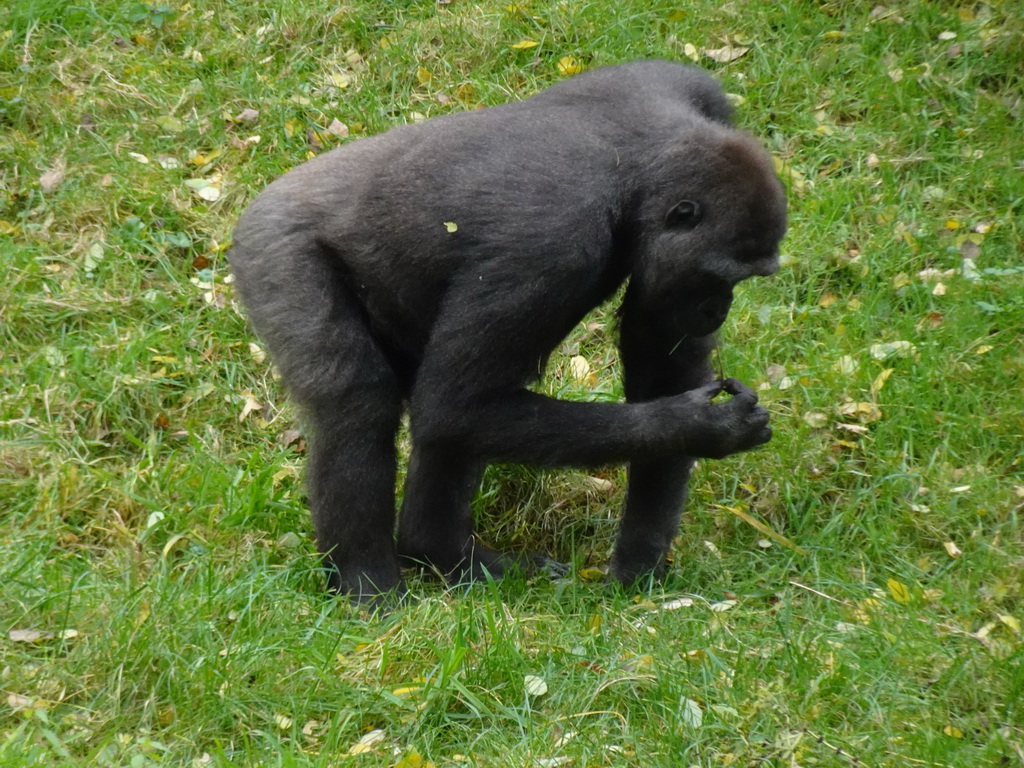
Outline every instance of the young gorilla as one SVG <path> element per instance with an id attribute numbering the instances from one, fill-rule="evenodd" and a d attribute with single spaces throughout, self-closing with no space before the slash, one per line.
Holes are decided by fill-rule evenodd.
<path id="1" fill-rule="evenodd" d="M 610 573 L 627 585 L 646 573 L 660 575 L 681 514 L 694 457 L 719 458 L 764 444 L 772 433 L 754 392 L 735 380 L 714 381 L 707 361 L 717 331 L 728 314 L 735 284 L 751 276 L 774 274 L 786 222 L 784 193 L 767 154 L 750 137 L 731 128 L 729 106 L 716 82 L 698 69 L 650 60 L 598 69 L 566 80 L 520 103 L 445 116 L 357 141 L 312 160 L 272 183 L 250 206 L 238 224 L 230 260 L 254 327 L 267 343 L 293 398 L 303 407 L 312 429 L 308 484 L 315 530 L 334 589 L 363 600 L 400 586 L 400 562 L 426 564 L 455 578 L 496 577 L 518 560 L 475 541 L 470 503 L 488 461 L 557 466 L 630 462 L 628 495 Z M 525 388 L 542 373 L 548 355 L 588 311 L 605 300 L 628 278 L 619 327 L 627 403 L 583 403 L 554 400 Z M 409 405 L 413 445 L 395 545 L 396 436 L 404 401 Z M 711 402 L 723 390 L 734 396 L 725 402 Z"/>

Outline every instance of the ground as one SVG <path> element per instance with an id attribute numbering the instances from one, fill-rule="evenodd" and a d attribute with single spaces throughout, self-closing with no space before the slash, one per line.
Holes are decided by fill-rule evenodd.
<path id="1" fill-rule="evenodd" d="M 1019 3 L 663 2 L 416 2 L 397 0 L 138 3 L 17 0 L 0 10 L 0 585 L 0 766 L 881 766 L 1024 765 L 1023 346 L 1024 20 Z M 768 145 L 790 192 L 791 227 L 779 276 L 743 285 L 723 334 L 720 368 L 758 388 L 772 413 L 776 438 L 760 451 L 702 465 L 665 584 L 628 592 L 601 583 L 624 489 L 622 468 L 542 473 L 514 466 L 491 469 L 476 504 L 490 544 L 549 552 L 574 563 L 568 580 L 520 579 L 460 590 L 413 578 L 409 605 L 373 618 L 323 594 L 301 482 L 304 444 L 295 415 L 237 304 L 224 260 L 236 216 L 268 181 L 310 156 L 408 121 L 523 98 L 582 69 L 645 57 L 693 60 L 719 77 L 736 102 L 739 122 Z M 542 390 L 569 399 L 621 398 L 612 308 L 588 316 L 552 358 Z"/>

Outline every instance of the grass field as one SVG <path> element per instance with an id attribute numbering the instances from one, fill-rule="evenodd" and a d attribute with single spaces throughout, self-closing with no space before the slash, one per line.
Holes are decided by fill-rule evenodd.
<path id="1" fill-rule="evenodd" d="M 393 0 L 142 3 L 12 0 L 0 17 L 0 766 L 734 766 L 1024 766 L 1024 133 L 1024 7 L 1018 2 L 708 2 L 528 0 L 518 4 Z M 303 445 L 290 407 L 234 297 L 224 255 L 238 214 L 269 180 L 316 153 L 415 119 L 522 98 L 581 69 L 645 57 L 700 60 L 737 98 L 739 122 L 769 146 L 790 188 L 791 225 L 780 275 L 744 284 L 723 334 L 722 369 L 762 390 L 776 433 L 763 450 L 699 466 L 667 582 L 646 592 L 623 592 L 592 577 L 609 553 L 626 479 L 620 467 L 566 473 L 497 466 L 488 473 L 476 506 L 481 529 L 494 545 L 550 552 L 575 564 L 568 580 L 520 579 L 456 590 L 413 578 L 411 604 L 373 619 L 323 595 L 302 487 Z M 574 400 L 621 397 L 612 311 L 599 309 L 554 354 L 543 390 Z"/>

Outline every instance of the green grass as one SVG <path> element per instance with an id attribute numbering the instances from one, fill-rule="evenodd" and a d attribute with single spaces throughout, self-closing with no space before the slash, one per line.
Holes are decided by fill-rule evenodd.
<path id="1" fill-rule="evenodd" d="M 0 766 L 813 766 L 1024 766 L 1024 386 L 1024 223 L 1024 17 L 1019 3 L 865 3 L 755 2 L 448 3 L 379 0 L 161 4 L 17 0 L 0 10 L 0 680 Z M 384 618 L 368 619 L 322 593 L 302 489 L 302 445 L 286 438 L 294 415 L 236 304 L 223 256 L 237 215 L 266 183 L 310 154 L 410 120 L 524 97 L 559 79 L 563 56 L 589 67 L 649 56 L 685 59 L 685 45 L 720 49 L 727 41 L 750 49 L 730 65 L 701 59 L 742 102 L 738 117 L 784 164 L 792 196 L 787 268 L 775 279 L 745 284 L 723 336 L 723 370 L 761 388 L 776 427 L 773 443 L 758 452 L 700 465 L 668 581 L 647 593 L 629 594 L 578 575 L 608 557 L 625 482 L 621 467 L 588 474 L 493 467 L 477 500 L 481 527 L 493 543 L 569 556 L 578 572 L 564 582 L 514 580 L 465 590 L 414 580 L 415 601 Z M 565 398 L 620 397 L 612 311 L 600 309 L 554 354 L 544 388 Z M 752 515 L 806 551 L 799 555 L 749 526 L 734 511 Z M 579 383 L 568 372 L 572 355 L 586 356 L 596 376 Z M 977 247 L 976 276 L 962 274 L 963 254 Z M 215 202 L 199 197 L 196 179 L 220 191 Z M 327 132 L 335 119 L 351 130 L 343 140 Z M 529 692 L 528 675 L 546 683 L 544 695 Z"/>

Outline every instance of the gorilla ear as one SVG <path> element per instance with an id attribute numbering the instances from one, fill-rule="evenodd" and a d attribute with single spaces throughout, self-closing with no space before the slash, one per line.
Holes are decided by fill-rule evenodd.
<path id="1" fill-rule="evenodd" d="M 666 227 L 684 231 L 689 231 L 695 228 L 699 224 L 703 217 L 703 212 L 699 203 L 689 200 L 684 200 L 679 202 L 670 209 L 666 216 Z"/>

